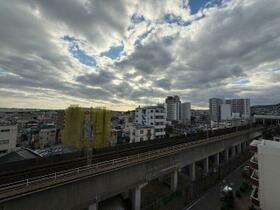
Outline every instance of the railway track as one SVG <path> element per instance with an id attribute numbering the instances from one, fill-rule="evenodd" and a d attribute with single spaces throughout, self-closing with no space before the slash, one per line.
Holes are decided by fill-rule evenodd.
<path id="1" fill-rule="evenodd" d="M 156 140 L 149 142 L 145 142 L 118 146 L 114 148 L 97 151 L 93 155 L 92 159 L 92 163 L 98 163 L 127 156 L 146 152 L 185 143 L 213 137 L 227 134 L 235 132 L 236 130 L 230 129 L 226 129 L 222 130 L 219 130 L 215 132 L 203 133 L 193 135 L 174 138 Z M 48 164 L 36 165 L 30 168 L 26 169 L 24 168 L 16 169 L 13 171 L 2 171 L 0 165 L 0 185 L 19 181 L 20 180 L 27 179 L 66 170 L 79 167 L 86 166 L 88 162 L 86 157 L 81 157 L 73 159 Z M 238 130 L 246 130 L 247 127 L 240 127 Z"/>

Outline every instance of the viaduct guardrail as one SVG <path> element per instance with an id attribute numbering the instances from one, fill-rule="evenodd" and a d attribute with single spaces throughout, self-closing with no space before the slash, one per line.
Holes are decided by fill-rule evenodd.
<path id="1" fill-rule="evenodd" d="M 234 137 L 254 131 L 259 131 L 264 128 L 254 128 L 256 129 L 251 129 L 214 137 L 197 141 L 192 142 L 188 142 L 177 145 L 155 150 L 141 153 L 111 160 L 89 165 L 72 169 L 44 175 L 45 176 L 36 177 L 16 182 L 0 185 L 0 202 L 3 202 L 24 194 L 29 194 L 56 186 L 62 185 L 70 181 L 74 181 L 83 177 L 90 177 L 106 173 L 126 167 L 148 161 L 153 160 L 171 155 L 192 147 L 201 146 L 201 145 L 224 140 L 228 138 Z"/>

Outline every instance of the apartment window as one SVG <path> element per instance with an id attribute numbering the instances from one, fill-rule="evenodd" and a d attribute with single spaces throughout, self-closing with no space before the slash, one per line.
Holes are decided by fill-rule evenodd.
<path id="1" fill-rule="evenodd" d="M 144 133 L 143 130 L 140 130 L 140 134 L 143 134 Z"/>
<path id="2" fill-rule="evenodd" d="M 154 118 L 159 119 L 163 119 L 163 116 L 157 116 Z"/>
<path id="3" fill-rule="evenodd" d="M 150 124 L 151 125 L 153 125 L 152 121 Z"/>
<path id="4" fill-rule="evenodd" d="M 140 140 L 141 141 L 145 140 L 141 137 Z"/>
<path id="5" fill-rule="evenodd" d="M 149 111 L 152 113 L 153 113 L 153 110 Z"/>
<path id="6" fill-rule="evenodd" d="M 151 119 L 153 119 L 153 116 L 150 116 Z"/>
<path id="7" fill-rule="evenodd" d="M 10 129 L 4 129 L 2 130 L 0 131 L 2 132 L 10 132 Z"/>
<path id="8" fill-rule="evenodd" d="M 8 144 L 9 142 L 9 140 L 0 140 L 0 145 L 4 144 Z"/>

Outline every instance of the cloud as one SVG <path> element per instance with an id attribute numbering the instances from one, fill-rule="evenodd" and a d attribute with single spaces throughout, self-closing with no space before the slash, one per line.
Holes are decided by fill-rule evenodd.
<path id="1" fill-rule="evenodd" d="M 145 45 L 146 46 L 139 46 L 135 52 L 130 55 L 125 59 L 122 61 L 115 64 L 121 68 L 129 69 L 127 68 L 134 68 L 142 73 L 146 74 L 150 74 L 155 72 L 156 71 L 167 69 L 173 60 L 171 55 L 168 50 L 168 46 L 164 44 L 164 40 L 159 41 L 161 42 L 154 41 Z"/>
<path id="2" fill-rule="evenodd" d="M 166 95 L 177 94 L 181 96 L 183 101 L 191 101 L 194 107 L 207 107 L 209 97 L 252 97 L 252 103 L 276 103 L 280 85 L 279 71 L 280 61 L 279 57 L 280 45 L 280 4 L 278 0 L 261 1 L 229 0 L 223 1 L 151 0 L 80 0 L 56 1 L 14 0 L 1 3 L 0 12 L 0 98 L 0 106 L 31 107 L 64 107 L 72 103 L 79 103 L 84 106 L 105 106 L 116 109 L 126 110 L 141 105 L 164 101 Z"/>
<path id="3" fill-rule="evenodd" d="M 112 72 L 108 72 L 101 70 L 101 71 L 97 73 L 97 72 L 92 73 L 83 75 L 79 75 L 76 80 L 77 81 L 81 83 L 81 84 L 85 84 L 93 86 L 105 85 L 109 85 L 110 82 L 111 84 L 113 80 L 116 79 L 116 78 Z"/>

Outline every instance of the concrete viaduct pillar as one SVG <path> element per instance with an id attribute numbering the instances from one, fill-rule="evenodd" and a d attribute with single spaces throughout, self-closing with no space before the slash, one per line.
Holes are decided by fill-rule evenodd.
<path id="1" fill-rule="evenodd" d="M 203 170 L 204 170 L 204 174 L 207 174 L 209 171 L 209 157 L 208 157 L 204 159 Z"/>
<path id="2" fill-rule="evenodd" d="M 229 149 L 225 149 L 224 152 L 224 157 L 225 161 L 228 161 L 229 159 Z"/>
<path id="3" fill-rule="evenodd" d="M 241 152 L 244 152 L 245 150 L 245 142 L 242 142 L 241 145 Z"/>
<path id="4" fill-rule="evenodd" d="M 237 149 L 239 155 L 240 154 L 242 150 L 241 149 L 241 143 L 237 145 Z"/>
<path id="5" fill-rule="evenodd" d="M 178 185 L 178 169 L 175 169 L 173 173 L 171 175 L 171 180 L 170 187 L 171 185 L 171 189 L 174 193 L 177 189 Z"/>
<path id="6" fill-rule="evenodd" d="M 95 203 L 91 204 L 88 208 L 88 210 L 98 210 L 98 203 Z"/>
<path id="7" fill-rule="evenodd" d="M 244 142 L 244 146 L 245 152 L 247 150 L 249 146 L 249 142 L 247 141 Z"/>
<path id="8" fill-rule="evenodd" d="M 195 166 L 195 162 L 191 164 L 190 164 L 189 168 L 191 181 L 195 181 L 196 179 L 196 170 L 195 172 L 196 167 Z"/>
<path id="9" fill-rule="evenodd" d="M 231 149 L 231 159 L 235 157 L 236 153 L 236 146 L 233 146 Z"/>
<path id="10" fill-rule="evenodd" d="M 148 183 L 143 183 L 145 184 L 142 184 L 138 186 L 133 189 L 132 190 L 131 196 L 132 206 L 132 210 L 141 210 L 141 189 Z"/>
<path id="11" fill-rule="evenodd" d="M 220 164 L 220 153 L 217 153 L 215 156 L 215 166 L 219 166 Z"/>
<path id="12" fill-rule="evenodd" d="M 132 190 L 132 200 L 131 198 L 132 202 L 132 210 L 141 210 L 141 188 L 142 187 L 138 186 Z"/>

